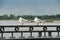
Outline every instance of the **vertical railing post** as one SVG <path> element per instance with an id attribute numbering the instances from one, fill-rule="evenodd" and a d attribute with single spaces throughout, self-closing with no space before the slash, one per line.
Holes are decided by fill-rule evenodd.
<path id="1" fill-rule="evenodd" d="M 58 25 L 56 29 L 58 33 L 57 37 L 58 36 L 59 38 L 59 34 L 60 28 Z"/>
<path id="2" fill-rule="evenodd" d="M 13 39 L 13 33 L 12 31 L 11 36 Z"/>
<path id="3" fill-rule="evenodd" d="M 3 38 L 3 33 L 1 33 L 1 38 Z"/>
<path id="4" fill-rule="evenodd" d="M 30 37 L 32 37 L 32 32 L 30 32 Z"/>
<path id="5" fill-rule="evenodd" d="M 42 32 L 38 32 L 38 37 L 42 37 Z"/>
<path id="6" fill-rule="evenodd" d="M 58 38 L 59 36 L 59 30 L 58 32 Z"/>
<path id="7" fill-rule="evenodd" d="M 45 25 L 43 28 L 44 33 L 44 37 L 46 37 L 46 35 L 47 27 Z"/>
<path id="8" fill-rule="evenodd" d="M 15 39 L 15 37 L 13 37 L 13 32 L 11 32 L 11 36 L 10 39 Z"/>
<path id="9" fill-rule="evenodd" d="M 46 32 L 44 32 L 44 37 L 46 37 Z"/>
<path id="10" fill-rule="evenodd" d="M 2 39 L 3 37 L 3 35 L 4 27 L 0 27 L 1 37 Z"/>
<path id="11" fill-rule="evenodd" d="M 48 32 L 48 37 L 51 37 L 52 36 L 51 32 Z"/>
<path id="12" fill-rule="evenodd" d="M 23 37 L 23 32 L 21 32 L 21 37 Z"/>
<path id="13" fill-rule="evenodd" d="M 29 27 L 30 35 L 30 37 L 34 37 L 32 35 L 33 27 Z"/>

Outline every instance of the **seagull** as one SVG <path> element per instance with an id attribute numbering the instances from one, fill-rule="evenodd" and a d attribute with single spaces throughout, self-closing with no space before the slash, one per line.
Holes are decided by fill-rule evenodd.
<path id="1" fill-rule="evenodd" d="M 35 23 L 37 23 L 37 25 L 43 21 L 41 20 L 37 17 L 35 17 L 34 20 Z"/>
<path id="2" fill-rule="evenodd" d="M 27 22 L 29 22 L 29 21 L 21 17 L 19 19 L 20 24 L 21 22 L 22 24 L 22 25 Z"/>

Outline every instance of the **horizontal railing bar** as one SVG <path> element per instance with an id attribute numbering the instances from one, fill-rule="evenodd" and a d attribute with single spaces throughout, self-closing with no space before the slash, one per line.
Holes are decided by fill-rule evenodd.
<path id="1" fill-rule="evenodd" d="M 18 39 L 20 38 L 16 39 L 4 39 L 7 40 L 53 40 L 51 39 L 56 40 L 58 40 L 56 39 L 60 40 L 59 36 L 58 39 L 56 36 L 55 38 L 51 37 L 50 38 L 44 37 L 46 38 L 43 37 L 41 38 L 22 38 Z"/>
<path id="2" fill-rule="evenodd" d="M 49 27 L 55 27 L 60 26 L 60 25 L 0 25 L 0 27 L 46 27 L 44 26 Z"/>
<path id="3" fill-rule="evenodd" d="M 13 33 L 17 33 L 18 32 L 19 33 L 19 32 L 58 32 L 58 31 L 52 30 L 52 31 L 2 31 L 2 32 L 0 32 L 0 33 L 12 33 L 13 32 Z M 60 32 L 60 31 L 59 32 Z"/>
<path id="4" fill-rule="evenodd" d="M 21 39 L 44 39 L 42 38 L 46 39 L 53 38 L 54 39 L 58 39 L 59 38 L 60 39 L 59 37 L 38 37 L 40 38 L 36 37 L 38 38 L 20 38 Z M 18 39 L 19 39 L 19 38 L 18 38 Z"/>

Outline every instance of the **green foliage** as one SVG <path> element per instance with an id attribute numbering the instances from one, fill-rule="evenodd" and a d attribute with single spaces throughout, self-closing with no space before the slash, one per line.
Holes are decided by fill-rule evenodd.
<path id="1" fill-rule="evenodd" d="M 24 19 L 32 20 L 36 17 L 37 17 L 43 20 L 60 20 L 60 14 L 52 15 L 45 15 L 39 16 L 29 15 L 25 15 L 19 16 L 21 15 L 16 16 L 12 14 L 8 15 L 10 16 L 6 15 L 0 16 L 0 20 L 17 20 L 21 17 L 26 18 Z"/>

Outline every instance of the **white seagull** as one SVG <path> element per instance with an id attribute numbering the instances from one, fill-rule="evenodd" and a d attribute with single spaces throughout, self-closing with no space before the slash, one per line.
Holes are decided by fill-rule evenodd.
<path id="1" fill-rule="evenodd" d="M 37 17 L 35 17 L 34 20 L 35 23 L 37 23 L 37 25 L 43 21 L 41 20 Z"/>
<path id="2" fill-rule="evenodd" d="M 22 25 L 27 22 L 29 22 L 29 21 L 21 17 L 19 19 L 20 24 L 21 22 L 22 24 Z"/>

